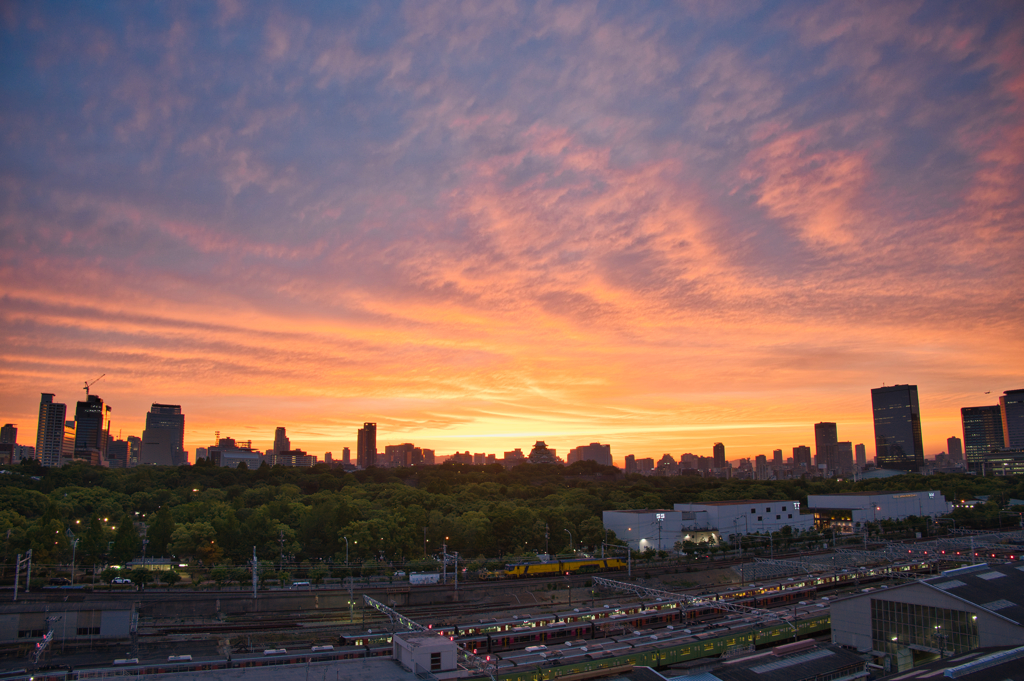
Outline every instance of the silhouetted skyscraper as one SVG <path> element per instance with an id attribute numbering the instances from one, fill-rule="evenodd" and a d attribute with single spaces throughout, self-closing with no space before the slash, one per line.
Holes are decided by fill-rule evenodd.
<path id="1" fill-rule="evenodd" d="M 184 419 L 180 405 L 169 405 L 153 403 L 146 417 L 146 427 L 142 438 L 140 460 L 141 465 L 161 465 L 180 466 L 188 463 L 183 447 Z"/>
<path id="2" fill-rule="evenodd" d="M 947 451 L 951 460 L 959 461 L 963 461 L 963 445 L 961 439 L 955 436 L 954 436 L 947 439 Z"/>
<path id="3" fill-rule="evenodd" d="M 6 424 L 0 428 L 0 444 L 17 444 L 17 427 L 13 424 Z"/>
<path id="4" fill-rule="evenodd" d="M 599 443 L 592 443 L 585 446 L 581 446 L 571 449 L 567 458 L 567 463 L 570 464 L 580 461 L 593 461 L 599 464 L 607 466 L 613 466 L 612 456 L 610 452 L 610 445 L 603 445 Z"/>
<path id="5" fill-rule="evenodd" d="M 811 451 L 809 446 L 800 445 L 793 448 L 793 463 L 795 467 L 802 467 L 808 470 L 812 470 Z"/>
<path id="6" fill-rule="evenodd" d="M 814 462 L 816 469 L 825 466 L 826 475 L 831 473 L 838 469 L 838 455 L 837 448 L 838 440 L 836 423 L 830 422 L 821 422 L 814 425 L 815 435 L 815 455 Z"/>
<path id="7" fill-rule="evenodd" d="M 856 444 L 855 447 L 855 454 L 856 464 L 857 468 L 863 470 L 866 466 L 866 449 L 864 444 Z"/>
<path id="8" fill-rule="evenodd" d="M 783 454 L 782 449 L 773 449 L 773 465 L 778 466 L 783 465 Z"/>
<path id="9" fill-rule="evenodd" d="M 285 427 L 277 427 L 275 431 L 274 445 L 273 448 L 275 452 L 286 452 L 291 450 L 290 440 L 287 436 Z"/>
<path id="10" fill-rule="evenodd" d="M 726 467 L 725 450 L 724 444 L 719 442 L 720 443 L 714 443 L 713 449 L 714 468 L 722 468 Z"/>
<path id="11" fill-rule="evenodd" d="M 1001 409 L 999 405 L 991 405 L 975 407 L 965 407 L 961 409 L 964 449 L 967 465 L 972 470 L 976 471 L 980 470 L 985 454 L 1003 447 L 1004 439 L 1003 433 Z"/>
<path id="12" fill-rule="evenodd" d="M 904 384 L 871 389 L 874 426 L 876 441 L 876 460 L 879 468 L 918 472 L 924 463 L 923 444 L 917 386 Z"/>
<path id="13" fill-rule="evenodd" d="M 999 398 L 1004 442 L 1004 447 L 1012 449 L 1024 449 L 1024 389 L 1008 390 Z"/>
<path id="14" fill-rule="evenodd" d="M 376 443 L 376 423 L 364 423 L 363 428 L 358 430 L 357 455 L 357 466 L 362 469 L 366 469 L 376 465 L 376 456 L 377 452 Z"/>
<path id="15" fill-rule="evenodd" d="M 48 467 L 59 466 L 63 445 L 66 408 L 65 404 L 53 402 L 54 394 L 43 393 L 41 397 L 36 442 L 36 460 L 42 465 Z"/>
<path id="16" fill-rule="evenodd" d="M 106 448 L 109 432 L 109 415 L 110 407 L 104 405 L 103 401 L 98 395 L 88 394 L 86 400 L 77 402 L 75 418 L 75 435 L 74 458 L 89 462 L 93 465 L 101 465 L 106 456 Z"/>

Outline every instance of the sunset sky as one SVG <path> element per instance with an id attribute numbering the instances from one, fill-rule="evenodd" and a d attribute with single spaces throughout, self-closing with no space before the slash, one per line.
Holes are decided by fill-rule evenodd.
<path id="1" fill-rule="evenodd" d="M 112 406 L 113 432 L 140 435 L 151 402 L 180 404 L 186 416 L 186 449 L 213 444 L 215 431 L 268 448 L 276 426 L 286 426 L 293 445 L 316 455 L 354 445 L 362 421 L 378 423 L 378 447 L 410 441 L 444 455 L 459 451 L 496 453 L 544 440 L 563 457 L 581 443 L 611 443 L 614 458 L 699 454 L 724 441 L 729 460 L 812 443 L 814 422 L 837 421 L 839 438 L 874 447 L 869 389 L 903 382 L 919 385 L 926 456 L 945 450 L 947 436 L 962 435 L 959 408 L 996 403 L 1001 392 L 1024 386 L 1024 2 L 547 3 L 2 2 L 0 23 L 0 422 L 19 425 L 19 443 L 34 445 L 40 392 L 51 392 L 73 412 L 85 381 L 107 374 L 92 390 Z"/>

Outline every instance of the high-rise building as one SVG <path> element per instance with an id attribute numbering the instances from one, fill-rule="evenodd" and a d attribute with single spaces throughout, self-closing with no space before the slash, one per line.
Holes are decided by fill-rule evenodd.
<path id="1" fill-rule="evenodd" d="M 58 465 L 72 462 L 74 458 L 76 437 L 76 420 L 65 420 L 63 432 L 64 432 L 61 453 L 61 459 Z"/>
<path id="2" fill-rule="evenodd" d="M 134 467 L 139 465 L 141 450 L 141 438 L 134 436 L 129 436 L 126 438 L 129 445 L 129 452 L 128 467 Z"/>
<path id="3" fill-rule="evenodd" d="M 793 447 L 793 465 L 798 468 L 802 467 L 808 470 L 812 470 L 811 454 L 811 450 L 809 446 L 802 445 Z"/>
<path id="4" fill-rule="evenodd" d="M 815 450 L 814 465 L 820 470 L 823 465 L 827 475 L 838 469 L 838 453 L 837 448 L 838 440 L 836 423 L 830 422 L 821 422 L 814 425 L 815 437 Z"/>
<path id="5" fill-rule="evenodd" d="M 947 439 L 947 451 L 951 460 L 956 461 L 963 461 L 963 444 L 961 439 L 955 436 L 953 436 Z"/>
<path id="6" fill-rule="evenodd" d="M 107 443 L 106 465 L 111 468 L 126 468 L 128 465 L 130 447 L 128 441 L 118 439 L 114 439 Z"/>
<path id="7" fill-rule="evenodd" d="M 765 480 L 769 479 L 768 464 L 766 455 L 756 455 L 754 467 L 754 477 L 758 480 Z M 781 455 L 781 450 L 778 450 Z"/>
<path id="8" fill-rule="evenodd" d="M 275 430 L 275 435 L 273 449 L 276 452 L 286 452 L 291 450 L 290 439 L 286 436 L 286 427 L 277 427 Z"/>
<path id="9" fill-rule="evenodd" d="M 15 452 L 17 445 L 17 427 L 13 424 L 6 424 L 0 428 L 0 462 L 5 464 L 16 463 L 16 457 Z"/>
<path id="10" fill-rule="evenodd" d="M 602 465 L 609 466 L 613 465 L 610 449 L 610 445 L 603 445 L 599 443 L 590 443 L 589 445 L 577 447 L 570 450 L 567 460 L 568 465 L 580 461 L 593 461 Z"/>
<path id="11" fill-rule="evenodd" d="M 64 424 L 66 412 L 66 404 L 53 402 L 54 394 L 43 393 L 41 397 L 36 442 L 36 459 L 42 466 L 55 467 L 60 465 L 61 453 L 63 449 Z"/>
<path id="12" fill-rule="evenodd" d="M 75 418 L 75 433 L 74 458 L 79 460 L 86 461 L 93 465 L 102 465 L 106 457 L 106 448 L 109 432 L 109 405 L 105 406 L 102 399 L 98 395 L 88 394 L 86 400 L 77 402 Z"/>
<path id="13" fill-rule="evenodd" d="M 973 471 L 980 471 L 986 454 L 1003 447 L 1004 440 L 1002 422 L 1002 412 L 999 405 L 988 405 L 990 406 L 966 407 L 961 409 L 964 449 L 967 466 Z"/>
<path id="14" fill-rule="evenodd" d="M 858 469 L 863 470 L 866 466 L 866 448 L 864 444 L 857 444 L 855 447 L 855 451 L 856 465 Z"/>
<path id="15" fill-rule="evenodd" d="M 713 444 L 713 450 L 714 468 L 726 468 L 725 448 L 723 443 L 718 442 Z"/>
<path id="16" fill-rule="evenodd" d="M 1008 390 L 999 399 L 1004 440 L 1003 444 L 1005 448 L 1024 450 L 1024 389 Z"/>
<path id="17" fill-rule="evenodd" d="M 348 466 L 346 465 L 351 465 L 351 452 L 349 447 L 343 447 L 342 452 L 342 464 Z"/>
<path id="18" fill-rule="evenodd" d="M 142 465 L 159 465 L 180 466 L 189 463 L 183 446 L 184 428 L 184 416 L 179 405 L 169 405 L 153 403 L 146 417 L 146 427 L 142 439 L 140 461 Z"/>
<path id="19" fill-rule="evenodd" d="M 636 460 L 634 455 L 627 455 L 625 458 L 625 473 L 627 474 L 636 473 L 637 471 Z"/>
<path id="20" fill-rule="evenodd" d="M 377 454 L 376 443 L 376 423 L 371 423 L 367 422 L 358 431 L 357 454 L 357 466 L 362 469 L 367 469 L 376 465 L 376 458 Z"/>
<path id="21" fill-rule="evenodd" d="M 773 465 L 778 466 L 783 466 L 783 454 L 782 449 L 773 449 Z"/>
<path id="22" fill-rule="evenodd" d="M 879 468 L 918 472 L 924 463 L 923 444 L 917 386 L 904 384 L 871 389 L 874 428 L 876 441 L 876 461 Z"/>
<path id="23" fill-rule="evenodd" d="M 836 444 L 837 458 L 837 470 L 843 474 L 848 475 L 852 473 L 854 469 L 854 452 L 852 442 L 840 442 Z"/>

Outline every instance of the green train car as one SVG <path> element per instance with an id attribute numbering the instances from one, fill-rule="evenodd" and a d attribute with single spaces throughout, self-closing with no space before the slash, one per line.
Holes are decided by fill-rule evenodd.
<path id="1" fill-rule="evenodd" d="M 740 631 L 734 631 L 712 637 L 687 639 L 683 642 L 662 647 L 655 644 L 647 644 L 633 648 L 623 654 L 603 656 L 590 656 L 561 665 L 531 665 L 509 669 L 498 666 L 498 681 L 549 681 L 567 676 L 600 670 L 608 670 L 633 666 L 645 666 L 660 668 L 700 658 L 720 656 L 729 649 L 779 644 L 830 630 L 830 614 L 822 615 L 795 621 L 795 630 L 785 623 L 771 623 Z"/>

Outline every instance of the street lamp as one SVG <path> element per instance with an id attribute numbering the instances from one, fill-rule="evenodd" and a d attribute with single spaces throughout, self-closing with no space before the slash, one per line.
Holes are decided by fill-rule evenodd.
<path id="1" fill-rule="evenodd" d="M 346 545 L 346 567 L 348 567 L 349 563 L 349 540 L 347 536 L 343 536 L 344 541 L 345 539 Z"/>
<path id="2" fill-rule="evenodd" d="M 570 551 L 574 553 L 574 549 L 572 535 L 570 530 L 566 529 L 565 531 L 569 534 L 570 540 Z"/>

